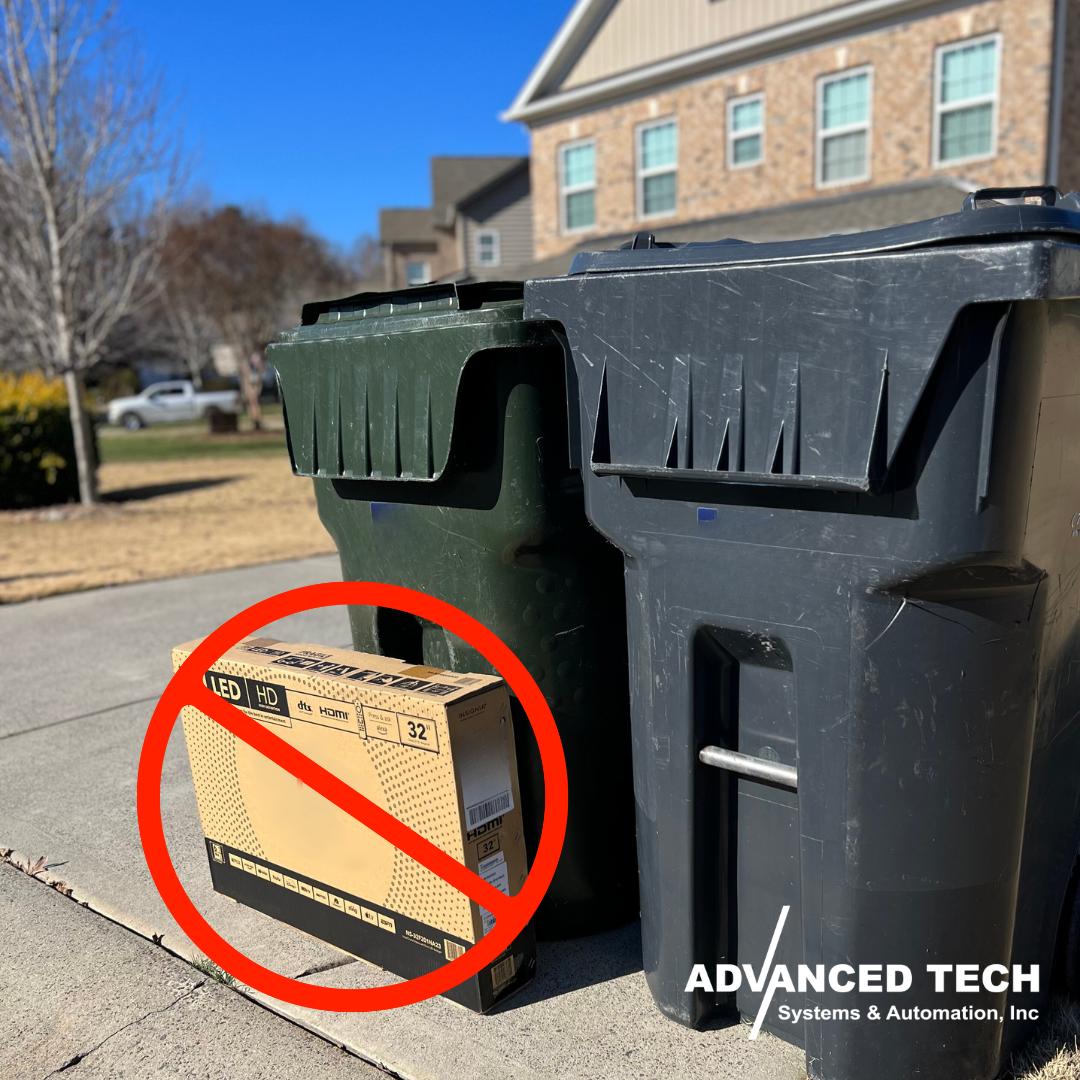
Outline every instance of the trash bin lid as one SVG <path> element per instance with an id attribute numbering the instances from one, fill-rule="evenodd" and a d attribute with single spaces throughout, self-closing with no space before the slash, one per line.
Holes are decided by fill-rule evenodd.
<path id="1" fill-rule="evenodd" d="M 616 250 L 579 253 L 573 260 L 569 275 L 779 261 L 875 253 L 1014 238 L 1034 239 L 1046 235 L 1065 235 L 1075 240 L 1080 232 L 1080 196 L 1076 192 L 1064 195 L 1055 187 L 981 189 L 968 195 L 960 212 L 922 221 L 870 231 L 788 241 L 750 243 L 733 239 L 706 242 L 658 243 L 647 233 Z"/>
<path id="2" fill-rule="evenodd" d="M 366 291 L 342 299 L 313 302 L 303 305 L 301 325 L 327 324 L 350 320 L 445 311 L 461 311 L 478 310 L 488 305 L 523 299 L 523 283 L 519 281 L 460 282 L 438 283 L 389 291 Z"/>
<path id="3" fill-rule="evenodd" d="M 268 360 L 277 370 L 294 473 L 303 476 L 374 481 L 384 484 L 431 484 L 452 468 L 451 451 L 463 372 L 472 357 L 485 350 L 555 345 L 550 329 L 542 323 L 523 321 L 523 282 L 438 283 L 388 292 L 364 292 L 343 299 L 305 304 L 300 327 L 282 334 L 268 350 Z"/>
<path id="4" fill-rule="evenodd" d="M 953 333 L 966 349 L 979 348 L 994 374 L 1011 302 L 1080 296 L 1080 196 L 1041 187 L 981 190 L 968 196 L 960 213 L 877 231 L 776 243 L 713 242 L 661 245 L 645 234 L 620 250 L 578 254 L 567 277 L 527 281 L 525 316 L 561 324 L 574 357 L 575 395 L 581 403 L 584 463 L 597 475 L 868 493 L 884 491 L 903 458 L 898 453 Z M 993 305 L 987 340 L 966 338 L 959 323 L 965 307 Z M 994 413 L 988 405 L 988 441 Z"/>

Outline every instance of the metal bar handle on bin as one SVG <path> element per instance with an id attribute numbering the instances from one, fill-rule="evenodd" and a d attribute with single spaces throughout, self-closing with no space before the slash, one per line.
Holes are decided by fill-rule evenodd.
<path id="1" fill-rule="evenodd" d="M 765 780 L 797 791 L 797 767 L 785 765 L 762 758 L 747 755 L 715 746 L 706 746 L 699 753 L 699 759 L 705 764 L 738 773 L 752 778 Z"/>

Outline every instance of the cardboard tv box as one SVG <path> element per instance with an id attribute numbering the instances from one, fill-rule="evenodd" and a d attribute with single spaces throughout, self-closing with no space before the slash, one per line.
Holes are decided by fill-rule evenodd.
<path id="1" fill-rule="evenodd" d="M 516 895 L 527 873 L 508 690 L 500 677 L 457 674 L 350 651 L 250 637 L 227 652 L 204 675 L 204 684 L 508 895 Z M 182 717 L 214 890 L 402 977 L 415 978 L 456 959 L 495 924 L 487 911 L 194 708 L 185 707 Z M 530 981 L 535 971 L 535 937 L 532 922 L 494 963 L 444 996 L 484 1013 Z M 180 668 L 199 641 L 173 649 L 174 670 Z"/>

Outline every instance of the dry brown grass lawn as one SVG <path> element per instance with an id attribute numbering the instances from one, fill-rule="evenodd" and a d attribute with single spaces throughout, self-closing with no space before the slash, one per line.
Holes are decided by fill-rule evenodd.
<path id="1" fill-rule="evenodd" d="M 1008 1075 L 1019 1080 L 1080 1080 L 1080 1003 L 1057 997 L 1052 1003 L 1050 1014 L 1030 1042 L 1014 1059 Z"/>
<path id="2" fill-rule="evenodd" d="M 318 519 L 311 481 L 293 477 L 285 453 L 173 460 L 105 463 L 99 471 L 104 504 L 88 513 L 77 507 L 0 513 L 0 604 L 107 585 L 185 575 L 333 552 L 335 546 Z"/>

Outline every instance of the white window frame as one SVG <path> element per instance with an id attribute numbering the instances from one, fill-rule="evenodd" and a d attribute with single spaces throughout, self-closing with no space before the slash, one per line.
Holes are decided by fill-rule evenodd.
<path id="1" fill-rule="evenodd" d="M 475 265 L 479 268 L 498 268 L 501 264 L 501 238 L 499 229 L 482 229 L 475 232 L 474 239 L 474 251 Z M 493 259 L 489 262 L 484 262 L 481 258 L 481 237 L 493 237 L 492 249 Z"/>
<path id="2" fill-rule="evenodd" d="M 596 207 L 596 139 L 590 136 L 558 144 L 557 152 L 558 190 L 560 232 L 563 236 L 595 231 L 597 218 Z M 566 151 L 590 144 L 594 147 L 594 175 L 592 184 L 567 185 L 565 179 L 565 157 Z M 590 225 L 571 228 L 567 225 L 566 204 L 566 196 L 592 190 L 594 194 L 594 220 Z"/>
<path id="3" fill-rule="evenodd" d="M 871 63 L 819 76 L 817 80 L 816 96 L 815 145 L 815 188 L 826 189 L 848 186 L 868 181 L 871 177 L 873 118 L 874 72 Z M 823 130 L 824 88 L 830 83 L 864 74 L 868 75 L 867 121 Z M 866 133 L 866 166 L 863 174 L 829 181 L 823 179 L 824 164 L 823 149 L 825 139 L 856 132 L 864 129 Z"/>
<path id="4" fill-rule="evenodd" d="M 765 93 L 761 91 L 729 99 L 727 103 L 727 118 L 726 122 L 727 142 L 727 167 L 732 170 L 750 168 L 763 164 L 765 159 Z M 750 103 L 756 100 L 761 101 L 761 122 L 757 128 L 734 131 L 734 113 L 736 107 Z M 734 147 L 737 140 L 758 135 L 760 139 L 761 152 L 759 157 L 753 161 L 739 162 L 734 161 Z"/>
<path id="5" fill-rule="evenodd" d="M 933 128 L 932 141 L 932 168 L 947 168 L 973 161 L 989 160 L 997 155 L 1000 100 L 1000 85 L 1003 54 L 1003 36 L 999 31 L 952 42 L 935 48 L 934 67 L 932 117 Z M 992 39 L 996 44 L 994 86 L 992 93 L 944 104 L 940 101 L 944 55 L 948 52 L 984 43 Z M 940 156 L 941 144 L 941 119 L 944 114 L 987 103 L 992 104 L 991 121 L 991 150 L 986 153 L 942 160 Z"/>
<path id="6" fill-rule="evenodd" d="M 425 284 L 430 283 L 432 277 L 430 261 L 406 257 L 404 266 L 405 282 L 405 287 L 416 287 L 421 284 Z M 424 267 L 424 282 L 419 282 L 415 283 L 409 281 L 408 269 L 410 264 L 418 264 Z"/>
<path id="7" fill-rule="evenodd" d="M 679 133 L 678 120 L 675 114 L 638 124 L 635 129 L 635 176 L 637 220 L 648 221 L 676 216 L 678 211 L 678 190 Z M 675 129 L 675 164 L 644 169 L 642 165 L 643 151 L 643 136 L 647 130 L 672 125 Z M 675 173 L 676 195 L 675 205 L 672 209 L 649 214 L 644 213 L 644 182 L 647 178 L 668 173 Z"/>

